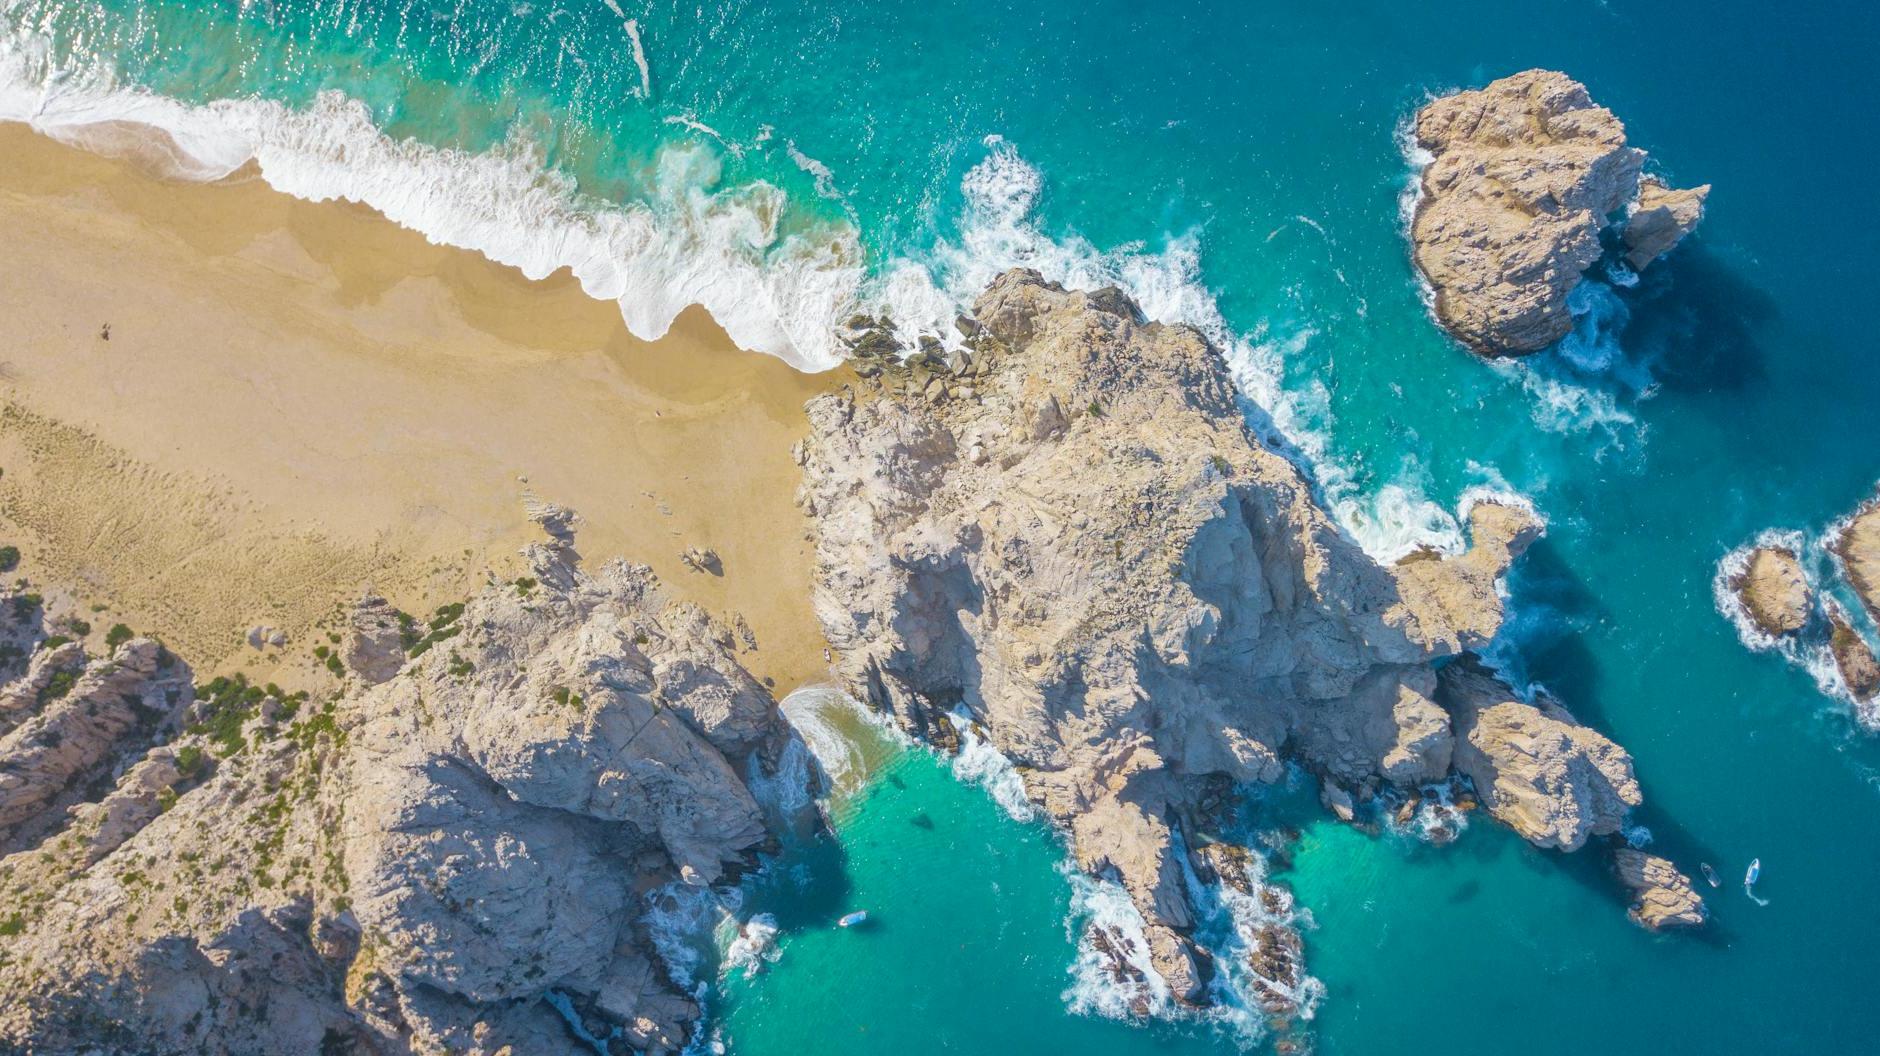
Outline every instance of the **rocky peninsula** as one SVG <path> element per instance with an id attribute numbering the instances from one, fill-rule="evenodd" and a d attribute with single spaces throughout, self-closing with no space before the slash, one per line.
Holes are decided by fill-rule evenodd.
<path id="1" fill-rule="evenodd" d="M 327 700 L 221 677 L 192 690 L 189 667 L 151 640 L 131 637 L 94 659 L 76 642 L 59 644 L 18 593 L 0 601 L 9 641 L 32 643 L 7 672 L 5 733 L 0 739 L 0 780 L 9 791 L 0 847 L 0 1049 L 40 1052 L 189 1052 L 664 1053 L 683 1047 L 700 1010 L 646 933 L 645 908 L 661 887 L 731 884 L 773 841 L 780 805 L 759 800 L 755 779 L 795 790 L 786 800 L 808 803 L 804 773 L 777 772 L 789 734 L 769 692 L 739 665 L 732 632 L 689 603 L 673 601 L 645 567 L 616 562 L 585 572 L 563 518 L 550 507 L 541 519 L 558 532 L 525 552 L 530 572 L 418 621 L 367 597 L 327 654 L 344 681 Z"/>
<path id="2" fill-rule="evenodd" d="M 1618 223 L 1627 263 L 1638 271 L 1677 245 L 1701 221 L 1709 185 L 1678 191 L 1643 173 L 1646 152 L 1628 145 L 1623 124 L 1612 112 L 1595 104 L 1584 86 L 1558 71 L 1530 70 L 1429 102 L 1414 117 L 1414 142 L 1430 159 L 1420 174 L 1420 191 L 1410 229 L 1416 265 L 1433 290 L 1435 317 L 1453 336 L 1484 356 L 1524 355 L 1555 343 L 1573 328 L 1566 301 L 1585 271 L 1604 256 L 1601 234 Z"/>
<path id="3" fill-rule="evenodd" d="M 1616 830 L 1641 797 L 1625 752 L 1554 705 L 1528 705 L 1469 653 L 1493 640 L 1503 619 L 1497 580 L 1542 529 L 1524 507 L 1484 501 L 1468 512 L 1471 546 L 1458 554 L 1418 553 L 1394 566 L 1379 565 L 1331 522 L 1298 468 L 1249 434 L 1218 350 L 1193 328 L 1149 322 L 1121 291 L 1072 292 L 1021 269 L 997 278 L 960 323 L 970 348 L 949 358 L 932 349 L 906 362 L 875 352 L 883 324 L 860 318 L 851 325 L 865 388 L 812 400 L 800 500 L 816 526 L 815 609 L 849 690 L 931 744 L 951 746 L 969 725 L 1014 761 L 1030 798 L 1064 829 L 1080 868 L 1121 882 L 1147 922 L 1152 963 L 1180 1001 L 1207 1002 L 1211 955 L 1197 943 L 1189 875 L 1204 875 L 1209 813 L 1234 783 L 1279 781 L 1293 761 L 1323 776 L 1330 800 L 1397 801 L 1458 771 L 1474 778 L 1491 813 L 1540 845 L 1571 849 Z"/>

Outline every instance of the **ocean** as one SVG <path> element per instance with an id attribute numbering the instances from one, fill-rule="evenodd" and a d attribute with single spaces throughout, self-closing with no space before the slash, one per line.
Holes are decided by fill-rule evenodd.
<path id="1" fill-rule="evenodd" d="M 905 333 L 951 337 L 950 320 L 988 276 L 1023 263 L 1073 285 L 1123 284 L 1153 317 L 1198 324 L 1226 349 L 1256 428 L 1308 465 L 1342 524 L 1380 558 L 1458 542 L 1455 509 L 1474 488 L 1525 495 L 1550 526 L 1509 580 L 1511 622 L 1496 655 L 1633 752 L 1648 803 L 1637 815 L 1658 853 L 1723 874 L 1703 933 L 1654 937 L 1626 922 L 1620 890 L 1593 855 L 1542 853 L 1480 818 L 1451 846 L 1360 833 L 1320 818 L 1307 792 L 1274 790 L 1252 805 L 1249 826 L 1299 830 L 1291 858 L 1269 863 L 1310 915 L 1306 964 L 1323 989 L 1302 1035 L 1318 1053 L 1857 1053 L 1875 1051 L 1880 1010 L 1866 992 L 1880 958 L 1880 746 L 1802 663 L 1748 647 L 1712 593 L 1719 561 L 1768 529 L 1818 536 L 1880 480 L 1880 370 L 1864 316 L 1880 228 L 1858 203 L 1880 153 L 1867 128 L 1880 93 L 1880 11 L 1852 4 L 1472 2 L 1311 4 L 930 2 L 922 4 L 627 0 L 0 0 L 0 114 L 106 150 L 131 145 L 112 119 L 163 126 L 176 146 L 158 161 L 183 178 L 211 179 L 251 165 L 289 194 L 362 200 L 403 224 L 541 276 L 566 266 L 650 338 L 688 304 L 703 303 L 738 343 L 814 371 L 835 363 L 832 327 L 857 309 L 888 312 Z M 1130 1022 L 1079 960 L 1080 919 L 1114 910 L 1103 889 L 1068 875 L 1049 829 L 1001 807 L 996 762 L 967 774 L 852 717 L 816 727 L 849 779 L 832 802 L 837 838 L 801 841 L 746 886 L 737 914 L 768 914 L 774 946 L 719 973 L 711 949 L 697 967 L 712 1015 L 699 1045 L 739 1053 L 1224 1053 L 1271 1044 L 1246 1017 Z M 1701 231 L 1637 282 L 1606 275 L 1575 299 L 1581 325 L 1560 347 L 1520 363 L 1484 364 L 1432 324 L 1403 237 L 1415 166 L 1402 131 L 1425 98 L 1537 65 L 1583 80 L 1673 185 L 1715 185 Z M 1763 861 L 1762 907 L 1736 884 L 1751 857 Z M 834 917 L 866 907 L 872 927 L 838 932 Z"/>

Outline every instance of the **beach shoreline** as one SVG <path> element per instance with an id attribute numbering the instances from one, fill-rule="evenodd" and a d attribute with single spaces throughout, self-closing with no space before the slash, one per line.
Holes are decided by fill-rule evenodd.
<path id="1" fill-rule="evenodd" d="M 591 563 L 618 556 L 651 566 L 667 589 L 731 623 L 742 617 L 757 645 L 742 661 L 781 692 L 824 677 L 823 641 L 809 607 L 810 558 L 789 449 L 805 433 L 804 400 L 845 383 L 846 370 L 808 376 L 771 357 L 739 350 L 700 308 L 689 309 L 660 341 L 633 338 L 613 304 L 589 299 L 565 271 L 538 282 L 468 251 L 435 245 L 359 204 L 299 201 L 246 174 L 200 185 L 155 177 L 135 162 L 82 152 L 17 125 L 0 125 L 0 225 L 11 248 L 1 295 L 14 336 L 0 383 L 0 522 L 33 570 L 80 585 L 99 603 L 171 641 L 202 669 L 304 665 L 304 638 L 369 585 L 415 612 L 463 598 L 487 570 L 517 575 L 516 549 L 535 535 L 522 507 L 529 497 L 565 505 L 582 514 L 581 550 Z M 245 649 L 242 630 L 259 624 L 286 630 L 291 642 L 277 657 Z M 723 575 L 690 570 L 679 557 L 688 546 L 716 550 Z"/>

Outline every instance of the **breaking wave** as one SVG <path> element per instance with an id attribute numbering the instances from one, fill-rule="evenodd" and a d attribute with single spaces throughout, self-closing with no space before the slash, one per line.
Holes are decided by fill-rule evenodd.
<path id="1" fill-rule="evenodd" d="M 308 201 L 342 199 L 367 205 L 434 242 L 469 249 L 540 280 L 565 267 L 591 297 L 617 303 L 628 328 L 642 339 L 659 338 L 686 307 L 702 305 L 738 345 L 775 355 L 803 370 L 823 370 L 840 362 L 832 325 L 856 299 L 863 275 L 860 242 L 848 224 L 788 233 L 783 228 L 787 195 L 767 182 L 716 191 L 722 172 L 717 154 L 703 144 L 669 144 L 657 156 L 649 201 L 621 204 L 581 193 L 572 178 L 544 164 L 539 148 L 518 134 L 493 151 L 474 153 L 392 138 L 377 126 L 364 103 L 330 91 L 302 110 L 257 97 L 193 105 L 116 82 L 108 71 L 57 64 L 44 41 L 16 30 L 0 38 L 0 120 L 21 122 L 64 142 L 114 155 L 134 154 L 176 179 L 218 180 L 251 165 L 273 188 Z"/>

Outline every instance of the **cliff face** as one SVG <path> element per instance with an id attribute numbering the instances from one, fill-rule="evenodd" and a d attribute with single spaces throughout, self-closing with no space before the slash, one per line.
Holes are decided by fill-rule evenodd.
<path id="1" fill-rule="evenodd" d="M 1636 202 L 1624 232 L 1630 263 L 1640 269 L 1671 248 L 1700 221 L 1709 187 L 1672 191 L 1654 179 L 1640 180 L 1646 153 L 1627 145 L 1623 124 L 1608 110 L 1593 103 L 1585 87 L 1556 71 L 1530 70 L 1431 102 L 1416 113 L 1414 140 L 1433 158 L 1421 174 L 1421 194 L 1411 230 L 1416 264 L 1434 289 L 1437 319 L 1458 339 L 1485 355 L 1517 355 L 1535 351 L 1563 338 L 1573 326 L 1565 301 L 1585 270 L 1603 256 L 1600 235 L 1618 211 Z"/>
<path id="2" fill-rule="evenodd" d="M 0 903 L 16 911 L 0 940 L 0 1041 L 39 1051 L 590 1053 L 569 1022 L 619 1052 L 676 1052 L 698 1010 L 670 977 L 643 928 L 646 891 L 673 880 L 700 886 L 731 881 L 771 839 L 766 812 L 744 781 L 773 767 L 789 734 L 769 694 L 735 662 L 729 634 L 694 606 L 668 602 L 646 569 L 616 562 L 587 575 L 563 540 L 530 548 L 534 582 L 495 583 L 460 609 L 449 606 L 418 632 L 432 643 L 398 673 L 382 647 L 347 650 L 371 673 L 323 705 L 220 679 L 181 704 L 186 732 L 151 753 L 119 756 L 128 767 L 105 798 L 58 819 L 58 832 L 0 861 Z M 355 621 L 369 636 L 386 630 L 378 599 L 368 599 Z M 118 671 L 132 673 L 139 642 L 119 649 Z"/>
<path id="3" fill-rule="evenodd" d="M 1249 436 L 1218 352 L 1194 329 L 1148 323 L 1119 291 L 1067 292 L 1024 270 L 995 280 L 963 327 L 976 334 L 973 352 L 947 366 L 919 356 L 910 368 L 863 355 L 859 371 L 880 391 L 813 400 L 800 499 L 817 527 L 816 611 L 851 690 L 934 743 L 949 744 L 958 722 L 976 723 L 1017 764 L 1030 796 L 1064 827 L 1081 868 L 1120 879 L 1149 923 L 1154 965 L 1183 999 L 1201 1000 L 1207 965 L 1188 933 L 1194 922 L 1180 848 L 1197 846 L 1200 814 L 1228 782 L 1277 781 L 1289 757 L 1362 794 L 1444 778 L 1459 747 L 1453 718 L 1436 700 L 1434 660 L 1485 644 L 1501 625 L 1496 580 L 1540 529 L 1528 512 L 1487 503 L 1471 511 L 1472 547 L 1460 555 L 1420 554 L 1393 568 L 1378 565 L 1332 524 L 1293 465 Z"/>

